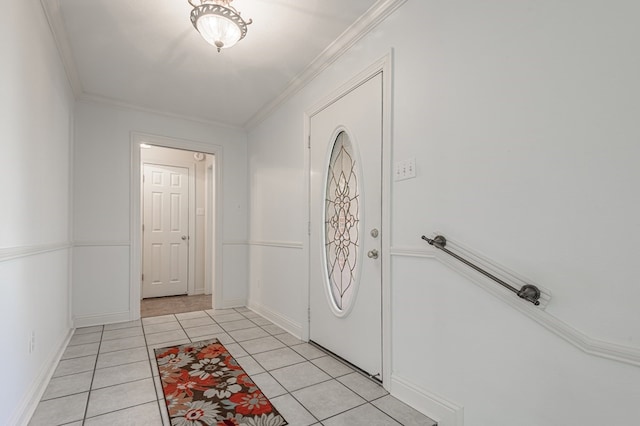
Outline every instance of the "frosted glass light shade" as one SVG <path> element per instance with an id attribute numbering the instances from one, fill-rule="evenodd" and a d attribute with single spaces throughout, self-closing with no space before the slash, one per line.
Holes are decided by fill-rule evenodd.
<path id="1" fill-rule="evenodd" d="M 200 0 L 201 4 L 195 4 L 193 0 L 188 0 L 193 7 L 190 18 L 193 25 L 207 42 L 217 47 L 218 51 L 222 48 L 227 48 L 233 46 L 247 34 L 247 25 L 251 24 L 253 20 L 244 21 L 238 12 L 228 4 L 233 0 Z"/>
<path id="2" fill-rule="evenodd" d="M 226 17 L 215 15 L 202 15 L 197 22 L 197 29 L 205 40 L 209 43 L 219 48 L 229 48 L 238 42 L 241 37 L 241 33 L 240 29 L 236 23 Z"/>

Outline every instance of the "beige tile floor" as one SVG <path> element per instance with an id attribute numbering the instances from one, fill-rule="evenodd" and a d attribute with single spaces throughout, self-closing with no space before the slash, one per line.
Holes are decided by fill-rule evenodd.
<path id="1" fill-rule="evenodd" d="M 292 426 L 322 425 L 339 426 L 434 425 L 431 420 L 389 395 L 382 387 L 321 350 L 299 340 L 261 316 L 245 308 L 224 310 L 208 310 L 148 317 L 138 321 L 77 329 L 72 338 L 29 424 L 33 426 L 103 426 L 169 426 L 153 350 L 157 348 L 215 337 L 219 339 Z"/>

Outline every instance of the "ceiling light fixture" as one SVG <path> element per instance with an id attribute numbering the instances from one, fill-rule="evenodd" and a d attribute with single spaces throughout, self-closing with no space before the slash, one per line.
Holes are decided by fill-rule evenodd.
<path id="1" fill-rule="evenodd" d="M 218 53 L 223 48 L 227 48 L 231 47 L 244 37 L 247 32 L 247 26 L 252 23 L 252 20 L 244 21 L 237 10 L 229 4 L 234 0 L 187 0 L 193 7 L 190 17 L 191 22 L 197 30 L 207 42 L 217 47 Z"/>

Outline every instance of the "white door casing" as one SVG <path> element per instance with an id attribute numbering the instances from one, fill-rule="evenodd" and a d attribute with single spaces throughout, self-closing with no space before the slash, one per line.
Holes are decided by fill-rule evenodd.
<path id="1" fill-rule="evenodd" d="M 187 294 L 188 290 L 189 213 L 189 168 L 145 163 L 143 169 L 143 269 L 142 298 Z"/>
<path id="2" fill-rule="evenodd" d="M 382 224 L 382 111 L 383 81 L 381 71 L 349 90 L 323 109 L 311 115 L 309 124 L 310 144 L 309 162 L 310 172 L 310 241 L 309 245 L 310 301 L 310 339 L 345 359 L 373 376 L 382 379 L 382 246 L 381 242 Z M 332 160 L 347 168 L 346 172 L 328 173 L 328 167 Z M 349 291 L 353 296 L 352 302 L 340 298 L 348 295 Z M 343 145 L 334 145 L 338 138 Z"/>

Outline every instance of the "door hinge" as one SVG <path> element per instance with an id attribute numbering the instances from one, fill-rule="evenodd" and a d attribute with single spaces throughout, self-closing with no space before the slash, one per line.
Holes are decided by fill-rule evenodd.
<path id="1" fill-rule="evenodd" d="M 311 309 L 309 306 L 308 311 L 308 320 L 310 323 L 311 319 Z"/>
<path id="2" fill-rule="evenodd" d="M 141 277 L 142 281 L 144 281 L 144 274 L 142 274 Z"/>
<path id="3" fill-rule="evenodd" d="M 142 224 L 142 232 L 146 231 L 145 230 L 145 226 L 146 225 Z"/>
<path id="4" fill-rule="evenodd" d="M 308 138 L 308 149 L 312 148 L 311 147 L 311 135 L 309 135 Z"/>
<path id="5" fill-rule="evenodd" d="M 146 179 L 146 177 L 143 173 L 142 178 L 142 182 L 144 183 Z"/>
<path id="6" fill-rule="evenodd" d="M 311 233 L 311 223 L 309 220 L 308 225 L 308 234 L 310 237 Z"/>

